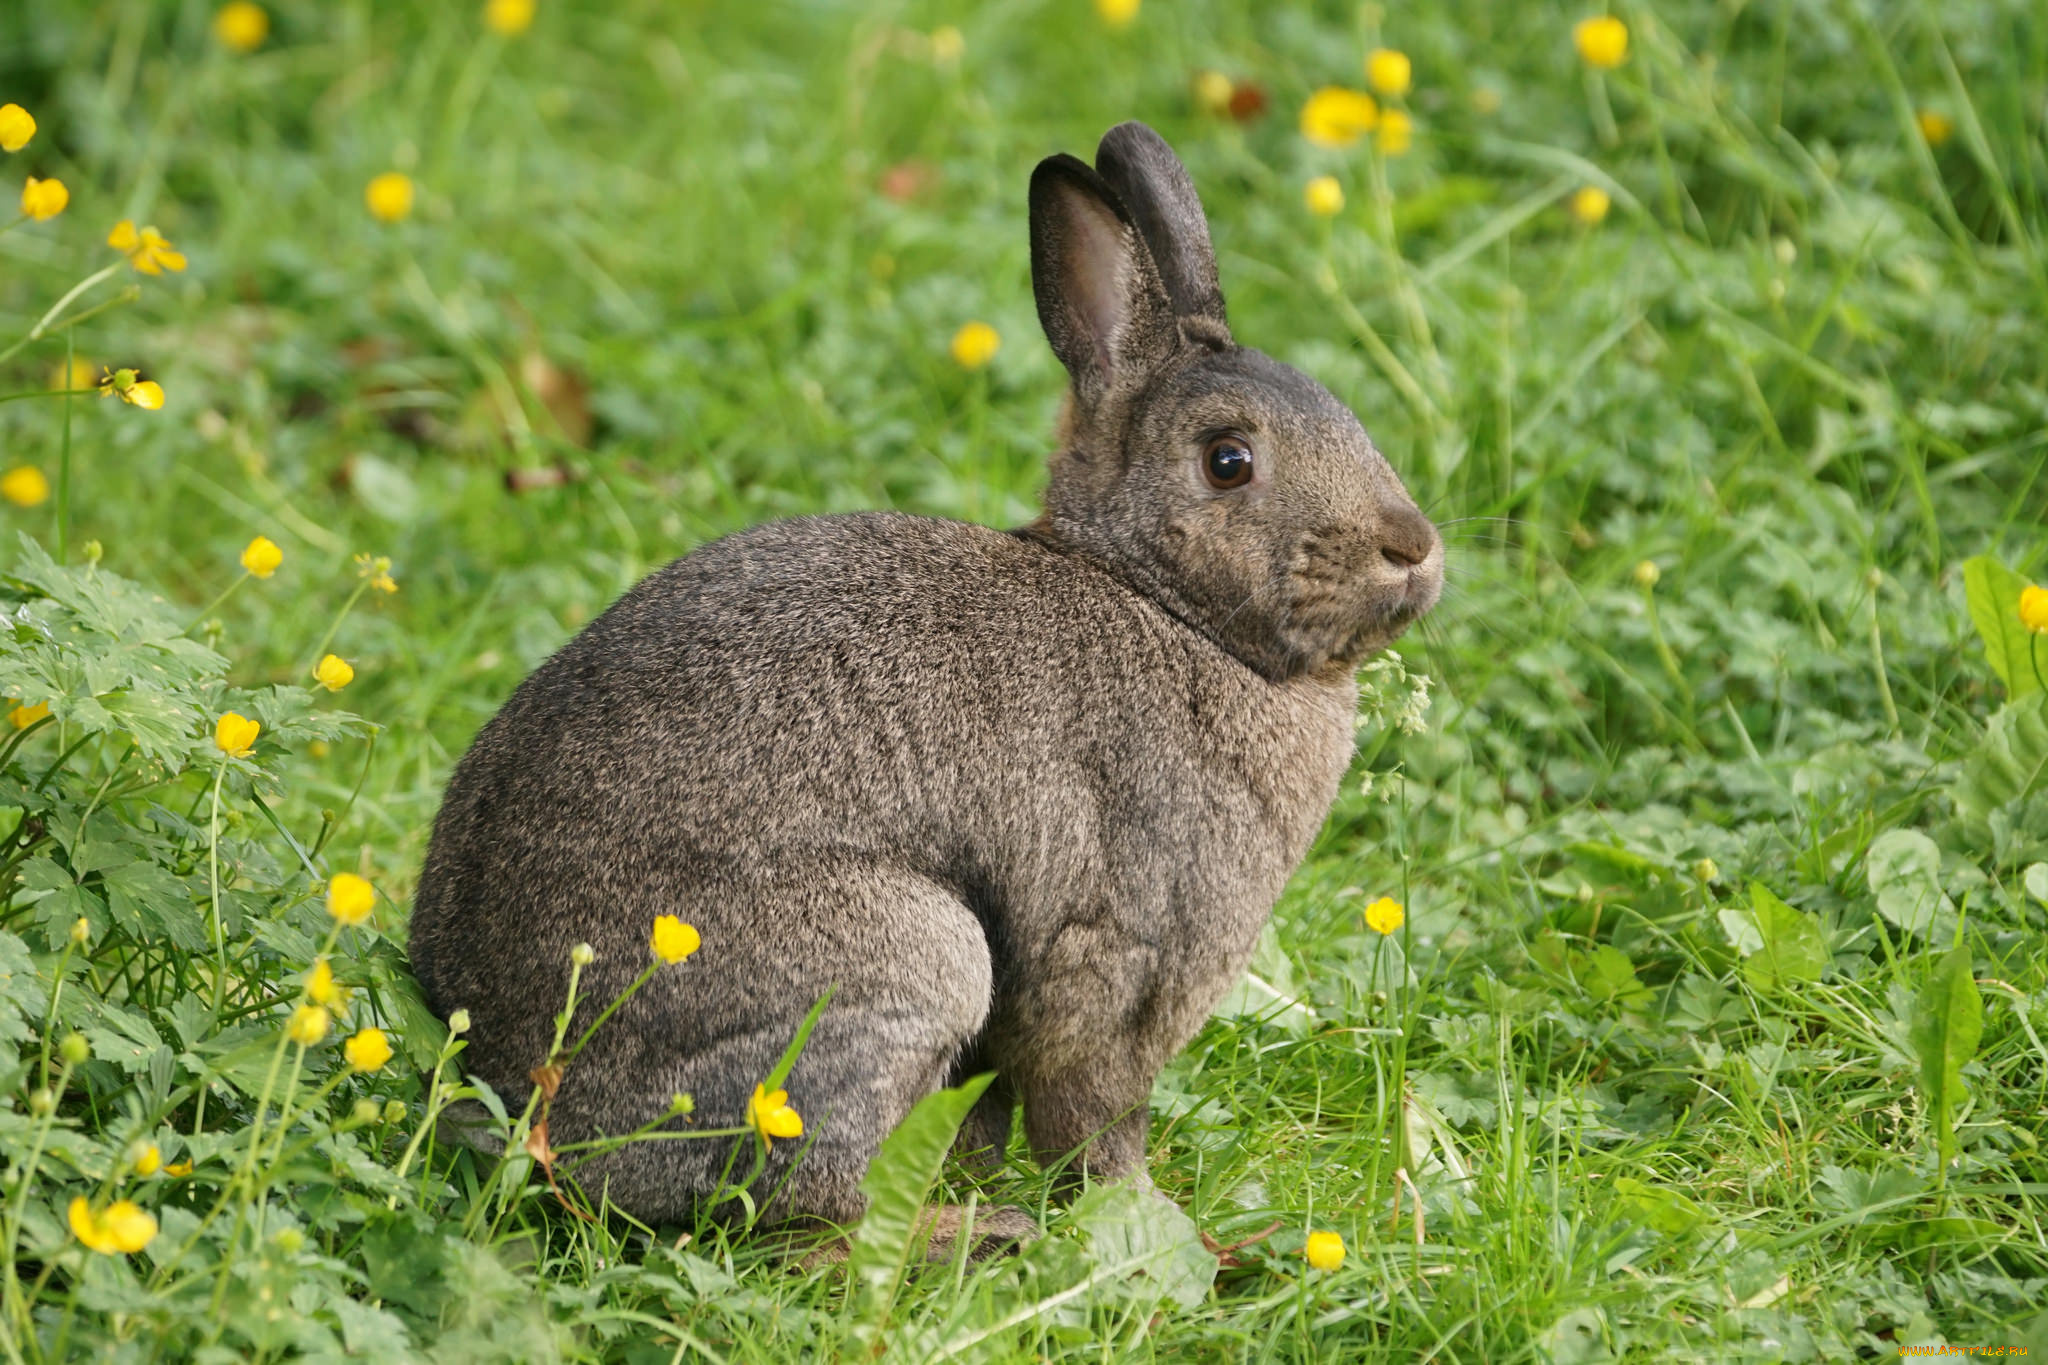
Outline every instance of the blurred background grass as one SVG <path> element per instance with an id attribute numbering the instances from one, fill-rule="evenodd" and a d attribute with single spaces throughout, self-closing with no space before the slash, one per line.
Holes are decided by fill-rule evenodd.
<path id="1" fill-rule="evenodd" d="M 1313 373 L 1353 407 L 1451 542 L 1447 602 L 1402 653 L 1438 685 L 1427 734 L 1369 727 L 1359 773 L 1260 955 L 1267 997 L 1239 1001 L 1162 1084 L 1159 1177 L 1206 1223 L 1335 1220 L 1361 1251 L 1349 1293 L 1267 1330 L 1257 1281 L 1175 1330 L 1211 1354 L 1448 1349 L 1468 1358 L 1721 1352 L 1771 1358 L 1944 1338 L 1986 1344 L 2029 1316 L 2048 1277 L 2039 1217 L 2044 947 L 2040 906 L 2010 888 L 2026 848 L 1973 849 L 1945 833 L 1944 767 L 1976 740 L 1995 691 L 1970 639 L 1956 567 L 1979 552 L 2040 572 L 2047 436 L 2048 24 L 2031 0 L 1627 4 L 1628 61 L 1601 73 L 1573 52 L 1574 6 L 1150 3 L 1119 27 L 1084 0 L 948 4 L 555 3 L 507 38 L 468 4 L 274 3 L 253 51 L 222 45 L 211 4 L 101 0 L 0 11 L 0 98 L 33 107 L 45 131 L 7 167 L 67 182 L 66 215 L 0 236 L 0 332 L 26 332 L 62 280 L 102 266 L 114 221 L 154 222 L 192 261 L 80 332 L 80 356 L 161 381 L 164 411 L 78 404 L 71 543 L 198 608 L 252 533 L 283 544 L 285 568 L 224 608 L 222 644 L 247 680 L 285 679 L 351 586 L 353 552 L 389 553 L 402 588 L 350 620 L 351 706 L 387 728 L 337 848 L 403 901 L 449 765 L 521 676 L 631 582 L 701 541 L 770 516 L 884 506 L 1010 525 L 1032 516 L 1063 378 L 1036 332 L 1022 206 L 1030 166 L 1136 116 L 1177 145 L 1208 204 L 1236 335 Z M 1907 827 L 1941 835 L 1950 892 L 1977 907 L 2020 1001 L 1995 1014 L 1985 1051 L 2012 1098 L 1983 1138 L 2025 1192 L 1987 1197 L 1949 1252 L 1904 1263 L 1820 1174 L 1911 1164 L 1899 999 L 1918 968 L 1875 935 L 1863 852 L 1878 832 Z M 1424 1002 L 1407 1064 L 1479 1186 L 1435 1168 L 1431 1216 L 1461 1230 L 1425 1274 L 1386 1228 L 1386 1060 L 1355 1031 L 1388 1022 L 1362 897 L 1404 899 Z M 1755 877 L 1828 921 L 1841 999 L 1762 1005 L 1730 988 L 1732 952 L 1714 917 Z M 1412 56 L 1412 149 L 1313 146 L 1295 120 L 1313 89 L 1363 85 L 1363 54 L 1385 44 Z M 1683 1187 L 1710 1209 L 1679 1247 L 1626 1244 L 1612 1177 Z M 0 405 L 0 464 L 55 468 L 49 408 Z M 297 818 L 345 802 L 361 753 L 342 745 L 293 779 Z M 366 182 L 395 169 L 418 187 L 411 216 L 387 225 L 365 210 Z M 964 370 L 947 343 L 976 318 L 1003 338 L 986 368 Z M 7 388 L 41 387 L 63 352 L 47 340 L 6 365 Z M 1562 957 L 1564 942 L 1623 948 L 1626 981 Z M 1303 206 L 1305 182 L 1334 174 L 1347 206 L 1328 220 Z M 1201 72 L 1233 82 L 1239 114 L 1201 106 Z M 48 505 L 4 510 L 12 526 L 51 539 Z M 1543 1119 L 1516 1129 L 1503 1098 L 1526 1087 Z M 1587 185 L 1612 198 L 1597 223 L 1567 210 Z"/>

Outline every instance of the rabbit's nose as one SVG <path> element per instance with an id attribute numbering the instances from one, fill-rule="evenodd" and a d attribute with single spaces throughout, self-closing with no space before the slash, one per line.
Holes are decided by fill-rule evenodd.
<path id="1" fill-rule="evenodd" d="M 1411 503 L 1404 503 L 1384 513 L 1381 529 L 1381 552 L 1384 558 L 1397 568 L 1406 569 L 1422 563 L 1436 546 L 1438 534 L 1432 523 Z"/>

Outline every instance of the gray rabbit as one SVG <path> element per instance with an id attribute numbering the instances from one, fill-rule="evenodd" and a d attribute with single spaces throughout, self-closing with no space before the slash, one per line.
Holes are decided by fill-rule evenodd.
<path id="1" fill-rule="evenodd" d="M 1063 154 L 1038 164 L 1029 191 L 1032 276 L 1040 320 L 1071 381 L 1041 518 L 1013 531 L 885 512 L 780 520 L 702 547 L 639 583 L 520 686 L 456 768 L 438 818 L 411 920 L 410 958 L 437 1012 L 470 1012 L 469 1069 L 507 1096 L 524 1096 L 547 1052 L 576 942 L 596 948 L 572 1037 L 646 965 L 654 917 L 673 913 L 702 931 L 702 951 L 657 973 L 569 1067 L 551 1111 L 554 1144 L 624 1133 L 659 1119 L 678 1091 L 695 1097 L 695 1127 L 734 1126 L 815 1000 L 836 991 L 786 1084 L 806 1138 L 775 1143 L 755 1193 L 767 1218 L 852 1224 L 864 1210 L 858 1185 L 882 1138 L 926 1092 L 986 1070 L 997 1075 L 961 1134 L 961 1151 L 1001 1154 L 1020 1102 L 1031 1150 L 1066 1175 L 1144 1181 L 1150 1085 L 1241 971 L 1275 900 L 1324 819 L 1353 750 L 1354 669 L 1435 604 L 1442 582 L 1442 542 L 1351 412 L 1312 379 L 1232 340 L 1202 206 L 1183 165 L 1151 128 L 1127 122 L 1103 137 L 1094 168 Z M 587 1190 L 648 1221 L 685 1220 L 728 1168 L 729 1140 L 636 1142 L 578 1172 Z"/>

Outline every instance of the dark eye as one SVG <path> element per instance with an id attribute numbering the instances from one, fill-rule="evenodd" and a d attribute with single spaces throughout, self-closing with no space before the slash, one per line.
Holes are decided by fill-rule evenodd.
<path id="1" fill-rule="evenodd" d="M 1211 486 L 1220 490 L 1240 488 L 1250 482 L 1255 472 L 1253 451 L 1243 437 L 1233 434 L 1219 437 L 1211 441 L 1206 450 L 1203 463 L 1205 477 Z"/>

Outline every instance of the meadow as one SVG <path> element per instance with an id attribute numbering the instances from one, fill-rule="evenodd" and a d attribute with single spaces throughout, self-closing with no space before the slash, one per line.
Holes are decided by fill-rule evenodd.
<path id="1" fill-rule="evenodd" d="M 2036 0 L 1781 0 L 1498 5 L 1026 0 L 784 3 L 79 0 L 0 8 L 0 609 L 0 1321 L 6 1361 L 339 1358 L 462 1360 L 1837 1360 L 1935 1348 L 2048 1349 L 2048 594 L 2048 107 L 2048 26 Z M 985 1179 L 944 1162 L 949 1101 L 919 1111 L 876 1172 L 877 1208 L 849 1266 L 804 1267 L 762 1238 L 590 1217 L 563 1156 L 536 1170 L 529 1096 L 497 1096 L 508 1160 L 436 1141 L 431 1115 L 463 1093 L 460 1041 L 426 1010 L 402 955 L 409 894 L 450 766 L 520 679 L 632 582 L 695 545 L 770 517 L 882 507 L 1012 526 L 1033 517 L 1064 378 L 1037 331 L 1023 201 L 1032 164 L 1140 117 L 1174 142 L 1207 202 L 1236 336 L 1312 373 L 1353 408 L 1447 537 L 1450 581 L 1440 608 L 1365 675 L 1356 767 L 1241 984 L 1154 1092 L 1151 1173 L 1179 1210 L 1104 1187 L 1063 1209 L 1023 1153 Z M 1033 1209 L 1046 1235 L 987 1264 L 912 1265 L 914 1204 L 930 1197 Z"/>

